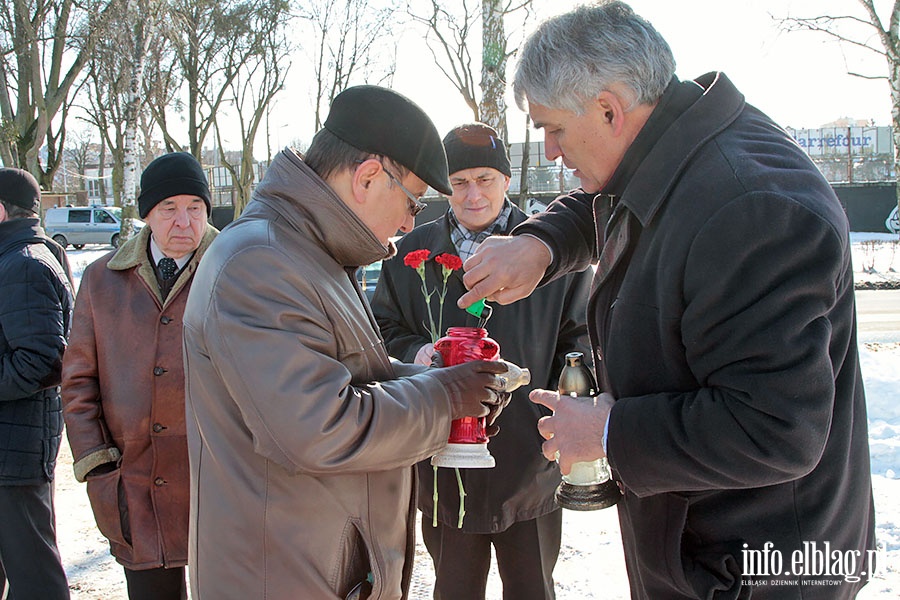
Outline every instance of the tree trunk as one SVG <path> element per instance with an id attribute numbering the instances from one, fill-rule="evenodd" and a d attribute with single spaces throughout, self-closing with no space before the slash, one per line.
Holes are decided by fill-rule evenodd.
<path id="1" fill-rule="evenodd" d="M 527 207 L 528 193 L 528 173 L 530 165 L 530 134 L 531 128 L 530 115 L 526 112 L 525 121 L 525 140 L 523 146 L 523 152 L 521 164 L 520 181 L 520 189 L 518 203 L 519 208 L 525 211 Z"/>
<path id="2" fill-rule="evenodd" d="M 506 106 L 505 102 L 506 80 L 506 39 L 504 29 L 504 13 L 499 0 L 482 0 L 483 45 L 482 50 L 482 75 L 481 82 L 482 98 L 479 111 L 482 121 L 495 128 L 503 139 L 507 141 Z"/>
<path id="3" fill-rule="evenodd" d="M 98 163 L 98 189 L 100 196 L 101 203 L 107 206 L 107 191 L 105 178 L 106 154 L 107 149 L 105 136 L 101 135 L 100 138 L 100 147 Z"/>
<path id="4" fill-rule="evenodd" d="M 132 55 L 132 69 L 130 81 L 128 102 L 126 110 L 126 120 L 124 150 L 123 197 L 122 195 L 123 217 L 119 241 L 123 243 L 132 237 L 133 231 L 132 219 L 136 217 L 136 183 L 138 166 L 137 161 L 137 145 L 136 141 L 138 124 L 138 114 L 140 109 L 144 62 L 144 32 L 141 14 L 146 12 L 138 9 L 133 3 L 129 1 L 127 14 L 135 14 Z"/>

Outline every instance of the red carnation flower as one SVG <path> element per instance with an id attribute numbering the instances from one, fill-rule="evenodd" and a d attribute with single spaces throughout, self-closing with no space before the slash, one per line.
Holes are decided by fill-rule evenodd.
<path id="1" fill-rule="evenodd" d="M 444 253 L 436 256 L 434 260 L 445 268 L 451 271 L 454 271 L 462 268 L 462 261 L 460 257 L 455 255 Z"/>
<path id="2" fill-rule="evenodd" d="M 421 249 L 412 251 L 405 255 L 404 260 L 404 265 L 417 269 L 427 260 L 430 254 L 430 251 L 426 249 Z"/>

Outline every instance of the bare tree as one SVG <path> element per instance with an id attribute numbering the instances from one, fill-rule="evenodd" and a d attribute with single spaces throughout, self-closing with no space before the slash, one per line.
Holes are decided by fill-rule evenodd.
<path id="1" fill-rule="evenodd" d="M 287 39 L 285 29 L 289 20 L 289 4 L 285 1 L 275 1 L 246 14 L 243 20 L 249 31 L 256 32 L 257 37 L 246 39 L 256 50 L 242 66 L 239 76 L 233 79 L 229 87 L 231 95 L 231 106 L 237 114 L 233 117 L 224 117 L 238 123 L 242 149 L 239 162 L 233 163 L 225 152 L 218 120 L 215 130 L 220 161 L 232 176 L 236 193 L 234 201 L 234 218 L 238 217 L 250 199 L 255 167 L 253 149 L 259 129 L 274 97 L 282 88 L 289 66 L 288 57 L 291 51 L 291 45 Z"/>
<path id="2" fill-rule="evenodd" d="M 396 48 L 391 41 L 391 26 L 392 9 L 379 9 L 369 0 L 313 0 L 300 9 L 299 15 L 311 27 L 313 43 L 306 45 L 312 54 L 315 81 L 314 116 L 314 131 L 318 131 L 323 123 L 322 114 L 327 111 L 335 96 L 354 83 L 366 83 L 385 84 L 392 79 L 396 65 Z"/>
<path id="3" fill-rule="evenodd" d="M 165 151 L 170 152 L 182 149 L 183 139 L 180 143 L 173 135 L 180 133 L 178 125 L 170 126 L 168 117 L 186 112 L 186 106 L 180 93 L 185 81 L 174 45 L 170 41 L 172 34 L 167 21 L 163 20 L 156 29 L 156 34 L 149 39 L 144 82 L 145 109 L 151 120 L 151 128 L 158 126 L 161 134 Z M 144 153 L 145 164 L 153 159 L 151 155 Z M 149 141 L 145 137 L 145 144 Z"/>
<path id="4" fill-rule="evenodd" d="M 87 166 L 94 157 L 96 152 L 96 147 L 90 132 L 83 129 L 70 130 L 68 137 L 69 141 L 65 150 L 66 156 L 66 162 L 71 168 L 78 181 L 77 189 L 82 190 L 86 190 L 86 176 Z"/>
<path id="5" fill-rule="evenodd" d="M 125 108 L 125 131 L 124 142 L 122 204 L 123 210 L 121 230 L 118 239 L 121 244 L 131 238 L 134 232 L 133 219 L 137 217 L 136 198 L 137 189 L 138 153 L 137 141 L 139 117 L 141 110 L 145 59 L 156 24 L 160 16 L 161 7 L 156 0 L 125 0 L 125 23 L 127 27 L 127 35 L 123 35 L 122 39 L 125 43 L 122 49 L 128 60 L 128 69 L 129 75 Z"/>
<path id="6" fill-rule="evenodd" d="M 112 193 L 114 204 L 121 207 L 122 173 L 123 173 L 125 108 L 128 81 L 127 60 L 119 50 L 116 40 L 110 37 L 98 43 L 88 70 L 86 92 L 82 95 L 85 99 L 85 104 L 81 105 L 83 114 L 81 118 L 95 127 L 99 134 L 101 146 L 98 169 L 98 176 L 100 183 L 101 200 L 105 203 L 108 191 Z M 109 190 L 106 185 L 106 155 L 108 151 L 112 157 L 113 163 Z"/>
<path id="7" fill-rule="evenodd" d="M 495 128 L 505 140 L 508 136 L 507 131 L 505 93 L 507 85 L 506 74 L 507 63 L 512 54 L 508 49 L 508 38 L 505 27 L 506 19 L 521 14 L 527 19 L 530 14 L 531 0 L 458 0 L 451 2 L 444 0 L 429 0 L 423 3 L 418 0 L 407 3 L 407 12 L 411 18 L 425 28 L 427 44 L 439 69 L 457 90 L 473 113 L 474 120 L 483 122 Z M 480 68 L 476 70 L 472 55 L 481 46 Z M 475 81 L 479 81 L 479 91 L 475 87 Z"/>
<path id="8" fill-rule="evenodd" d="M 12 0 L 3 3 L 0 15 L 0 130 L 2 134 L 0 156 L 5 164 L 18 166 L 31 172 L 45 189 L 49 189 L 62 156 L 67 110 L 77 89 L 80 75 L 93 50 L 93 46 L 104 33 L 107 12 L 114 0 L 59 0 L 51 1 L 29 0 Z M 42 165 L 39 151 L 47 144 L 47 161 Z"/>
<path id="9" fill-rule="evenodd" d="M 888 14 L 887 27 L 876 10 L 874 0 L 856 0 L 856 13 L 851 8 L 852 0 L 847 0 L 847 14 L 823 15 L 808 17 L 787 17 L 778 20 L 785 31 L 811 31 L 823 34 L 842 44 L 876 54 L 884 58 L 888 72 L 882 76 L 855 72 L 848 69 L 850 75 L 868 79 L 886 79 L 889 85 L 892 103 L 892 125 L 894 141 L 894 167 L 897 178 L 897 202 L 900 209 L 900 0 L 894 1 Z"/>
<path id="10" fill-rule="evenodd" d="M 241 75 L 243 65 L 247 64 L 258 51 L 252 42 L 259 33 L 251 30 L 246 21 L 247 15 L 280 5 L 283 0 L 169 0 L 170 8 L 168 34 L 168 41 L 174 53 L 175 64 L 186 88 L 187 143 L 183 144 L 176 142 L 183 127 L 179 124 L 171 125 L 166 118 L 156 119 L 169 148 L 175 150 L 187 150 L 200 160 L 204 143 L 216 123 L 217 116 L 230 96 L 230 85 Z"/>
<path id="11" fill-rule="evenodd" d="M 458 12 L 451 12 L 438 0 L 431 0 L 427 12 L 416 10 L 411 3 L 407 5 L 407 12 L 412 19 L 426 28 L 426 43 L 433 56 L 436 66 L 458 91 L 466 104 L 472 111 L 474 121 L 481 121 L 470 47 L 475 40 L 473 30 L 478 25 L 478 4 L 465 0 L 457 4 Z"/>

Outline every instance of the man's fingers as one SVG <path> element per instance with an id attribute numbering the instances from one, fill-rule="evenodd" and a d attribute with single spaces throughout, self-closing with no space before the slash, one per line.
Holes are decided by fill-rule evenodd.
<path id="1" fill-rule="evenodd" d="M 554 436 L 554 432 L 553 417 L 546 416 L 538 419 L 537 427 L 538 431 L 542 437 L 546 440 L 551 440 Z"/>
<path id="2" fill-rule="evenodd" d="M 527 285 L 513 286 L 501 288 L 494 293 L 490 295 L 485 296 L 487 300 L 500 305 L 508 305 L 527 297 L 534 291 L 535 286 Z"/>
<path id="3" fill-rule="evenodd" d="M 485 368 L 479 369 L 483 372 L 487 372 L 495 374 L 504 374 L 508 372 L 508 367 L 502 362 L 494 360 L 490 361 L 483 361 L 483 367 Z"/>
<path id="4" fill-rule="evenodd" d="M 559 396 L 558 392 L 540 389 L 534 389 L 529 394 L 529 399 L 533 402 L 545 406 L 551 410 L 555 411 L 559 403 Z"/>
<path id="5" fill-rule="evenodd" d="M 462 295 L 457 302 L 458 307 L 464 309 L 481 299 L 490 297 L 492 293 L 496 291 L 496 289 L 492 290 L 489 283 L 479 282 L 470 287 L 469 286 L 469 291 Z M 465 283 L 465 277 L 464 280 L 464 284 L 469 285 Z"/>
<path id="6" fill-rule="evenodd" d="M 558 448 L 554 440 L 552 438 L 542 443 L 542 453 L 545 458 L 549 461 L 556 461 L 557 457 Z"/>
<path id="7" fill-rule="evenodd" d="M 482 260 L 485 255 L 476 251 L 475 254 L 469 257 L 463 264 L 463 271 L 468 272 L 476 267 L 481 264 Z"/>

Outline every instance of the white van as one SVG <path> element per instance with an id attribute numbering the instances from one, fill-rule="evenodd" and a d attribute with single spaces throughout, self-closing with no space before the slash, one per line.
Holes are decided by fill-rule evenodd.
<path id="1" fill-rule="evenodd" d="M 89 207 L 64 207 L 47 209 L 44 218 L 44 228 L 47 235 L 65 248 L 68 244 L 72 244 L 76 249 L 81 249 L 86 244 L 103 244 L 118 247 L 122 212 L 121 208 L 109 206 L 91 206 Z M 133 225 L 137 231 L 145 225 L 138 219 L 133 219 Z"/>

